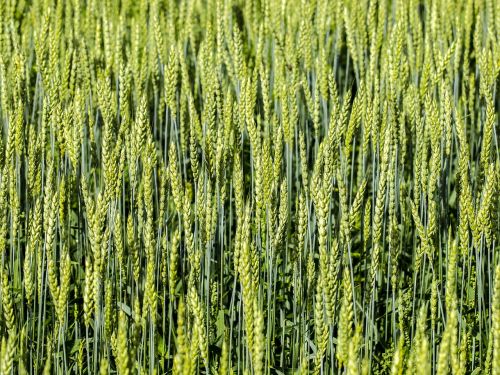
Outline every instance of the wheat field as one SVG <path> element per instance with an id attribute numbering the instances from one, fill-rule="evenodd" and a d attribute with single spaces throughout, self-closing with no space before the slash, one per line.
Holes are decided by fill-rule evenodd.
<path id="1" fill-rule="evenodd" d="M 500 374 L 499 146 L 500 0 L 0 0 L 0 374 L 220 374 L 263 375 L 314 374 Z"/>

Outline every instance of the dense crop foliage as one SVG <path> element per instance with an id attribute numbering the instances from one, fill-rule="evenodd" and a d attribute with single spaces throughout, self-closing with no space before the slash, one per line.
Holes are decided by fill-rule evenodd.
<path id="1" fill-rule="evenodd" d="M 500 374 L 500 319 L 499 194 L 500 170 L 497 81 L 500 69 L 500 0 L 0 0 L 0 373 L 155 374 Z"/>

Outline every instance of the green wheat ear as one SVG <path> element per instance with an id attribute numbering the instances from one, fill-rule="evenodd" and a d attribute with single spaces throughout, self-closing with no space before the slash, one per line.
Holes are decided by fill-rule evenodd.
<path id="1" fill-rule="evenodd" d="M 108 374 L 308 374 L 499 373 L 498 337 L 498 250 L 499 226 L 498 77 L 500 73 L 500 1 L 407 0 L 193 1 L 0 0 L 0 353 L 0 373 Z"/>

